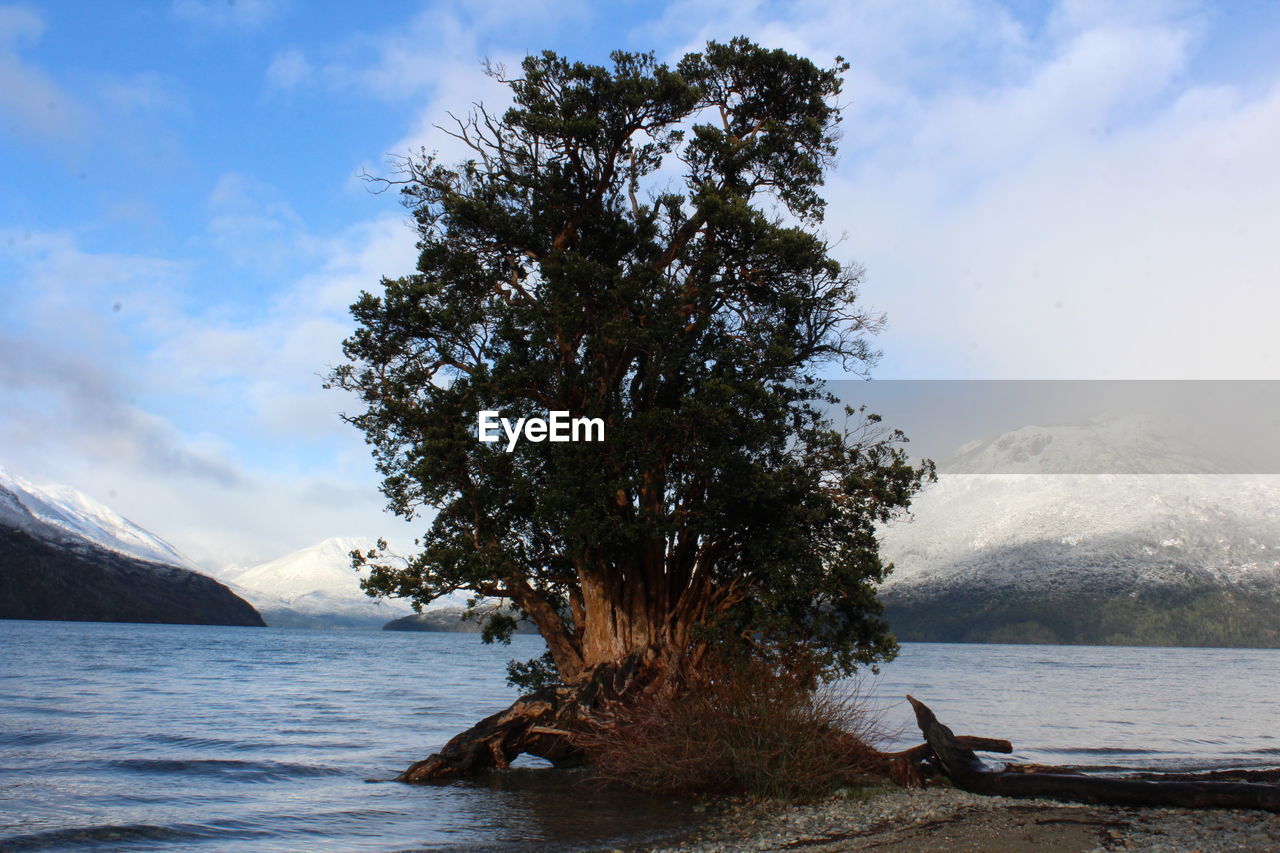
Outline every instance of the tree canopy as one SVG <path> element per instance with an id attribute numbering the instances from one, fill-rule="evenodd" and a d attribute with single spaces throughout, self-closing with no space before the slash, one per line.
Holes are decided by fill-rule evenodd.
<path id="1" fill-rule="evenodd" d="M 512 106 L 497 116 L 479 106 L 449 127 L 469 157 L 452 165 L 425 151 L 405 158 L 391 179 L 416 220 L 419 255 L 416 271 L 362 295 L 352 308 L 357 327 L 329 381 L 358 395 L 364 410 L 347 416 L 371 444 L 391 510 L 408 517 L 435 509 L 419 551 L 400 564 L 373 555 L 368 590 L 424 602 L 458 589 L 510 600 L 539 627 L 561 682 L 579 682 L 596 666 L 654 649 L 683 653 L 712 637 L 731 637 L 768 656 L 802 649 L 833 674 L 892 655 L 896 645 L 877 615 L 876 586 L 887 574 L 878 553 L 874 526 L 905 508 L 932 468 L 910 464 L 898 432 L 879 429 L 876 417 L 834 410 L 821 371 L 839 369 L 864 374 L 876 356 L 866 341 L 882 321 L 857 301 L 862 269 L 838 259 L 822 230 L 822 181 L 835 156 L 843 59 L 830 68 L 738 38 L 686 56 L 671 68 L 647 54 L 613 53 L 610 67 L 574 62 L 550 52 L 526 58 L 517 76 L 489 69 L 511 89 Z M 604 441 L 485 443 L 477 438 L 477 414 L 484 409 L 513 420 L 560 411 L 604 421 Z M 510 631 L 510 619 L 497 610 L 487 617 L 490 637 Z"/>

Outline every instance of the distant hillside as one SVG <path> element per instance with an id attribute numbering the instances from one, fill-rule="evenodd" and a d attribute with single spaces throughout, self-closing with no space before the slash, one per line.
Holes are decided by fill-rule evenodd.
<path id="1" fill-rule="evenodd" d="M 379 628 L 389 621 L 412 614 L 413 610 L 407 601 L 395 599 L 374 599 L 360 588 L 361 575 L 352 568 L 350 553 L 354 550 L 367 550 L 374 547 L 374 540 L 363 538 L 331 538 L 262 564 L 223 573 L 229 584 L 258 608 L 270 626 L 277 627 L 324 628 Z M 453 595 L 434 602 L 430 607 L 459 607 L 466 601 L 466 595 Z"/>
<path id="2" fill-rule="evenodd" d="M 254 608 L 214 579 L 171 563 L 188 562 L 170 545 L 84 495 L 67 487 L 40 488 L 0 470 L 0 619 L 174 623 L 262 626 L 264 622 Z"/>
<path id="3" fill-rule="evenodd" d="M 1059 582 L 1038 588 L 994 585 L 977 579 L 935 586 L 922 584 L 908 588 L 896 587 L 884 592 L 885 616 L 897 637 L 904 641 L 1132 645 L 1280 648 L 1280 593 L 1274 585 L 1224 585 L 1191 572 L 1162 580 L 1130 576 L 1118 585 L 1101 573 L 1091 576 L 1076 572 Z"/>
<path id="4" fill-rule="evenodd" d="M 1025 428 L 966 448 L 948 472 L 914 501 L 914 520 L 896 522 L 881 529 L 882 555 L 896 567 L 881 593 L 889 623 L 901 640 L 929 641 L 1046 642 L 1162 645 L 1280 646 L 1280 478 L 1215 474 L 1216 468 L 1187 445 L 1165 439 L 1154 425 L 1131 421 L 1106 421 L 1082 426 Z M 1065 472 L 1113 469 L 1130 473 L 1080 474 Z M 983 470 L 1040 472 L 990 474 Z"/>
<path id="5" fill-rule="evenodd" d="M 382 630 L 394 631 L 447 632 L 480 633 L 481 628 L 479 622 L 473 619 L 463 620 L 464 609 L 455 607 L 443 607 L 414 614 L 393 620 L 382 626 Z M 536 626 L 528 622 L 523 622 L 517 627 L 516 634 L 537 634 Z"/>

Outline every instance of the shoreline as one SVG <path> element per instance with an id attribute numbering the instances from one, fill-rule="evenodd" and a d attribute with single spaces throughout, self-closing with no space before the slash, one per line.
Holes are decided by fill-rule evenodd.
<path id="1" fill-rule="evenodd" d="M 887 787 L 848 789 L 843 794 L 807 805 L 772 804 L 731 806 L 683 838 L 661 842 L 656 846 L 630 846 L 625 850 L 659 853 L 731 853 L 735 851 L 803 851 L 807 853 L 872 850 L 882 853 L 993 853 L 1093 853 L 1097 851 L 1143 851 L 1150 853 L 1280 850 L 1280 814 L 1259 811 L 1089 805 L 1046 800 L 980 796 L 936 783 L 922 790 Z"/>

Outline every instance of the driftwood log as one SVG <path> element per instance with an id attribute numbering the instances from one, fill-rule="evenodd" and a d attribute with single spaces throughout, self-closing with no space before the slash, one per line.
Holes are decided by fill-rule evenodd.
<path id="1" fill-rule="evenodd" d="M 1280 785 L 1198 776 L 1182 775 L 1162 778 L 1157 774 L 1146 774 L 1141 778 L 1122 778 L 1087 775 L 1058 768 L 1030 768 L 993 770 L 978 758 L 971 747 L 972 739 L 959 738 L 946 726 L 941 723 L 926 705 L 908 695 L 918 723 L 934 760 L 957 787 L 973 793 L 1021 798 L 1035 797 L 1096 804 L 1258 809 L 1280 813 Z"/>
<path id="2" fill-rule="evenodd" d="M 932 763 L 933 751 L 928 743 L 923 743 L 905 750 L 889 753 L 876 752 L 869 756 L 868 768 L 888 776 L 891 780 L 904 787 L 921 787 L 933 769 Z M 1007 740 L 960 735 L 955 737 L 957 742 L 970 750 L 1008 754 L 1013 752 L 1012 744 Z"/>

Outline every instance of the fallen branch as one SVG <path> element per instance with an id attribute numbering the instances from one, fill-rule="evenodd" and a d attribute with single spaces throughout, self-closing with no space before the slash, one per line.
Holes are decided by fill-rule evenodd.
<path id="1" fill-rule="evenodd" d="M 873 756 L 873 764 L 896 783 L 904 787 L 919 787 L 923 785 L 932 768 L 930 761 L 934 752 L 928 743 L 923 743 L 902 751 L 889 753 L 878 753 Z M 957 741 L 968 749 L 1008 754 L 1013 752 L 1012 744 L 1007 740 L 968 736 L 956 736 Z"/>
<path id="2" fill-rule="evenodd" d="M 1244 808 L 1280 812 L 1280 786 L 1253 782 L 1206 780 L 1169 780 L 1150 778 L 1122 778 L 1055 772 L 992 770 L 925 705 L 908 695 L 920 728 L 938 764 L 957 787 L 973 793 L 1023 798 L 1035 797 L 1096 804 L 1173 806 L 1196 808 Z"/>
<path id="3" fill-rule="evenodd" d="M 958 743 L 970 750 L 1008 754 L 1013 752 L 1012 744 L 1009 740 L 960 735 L 955 737 Z M 886 759 L 916 762 L 927 760 L 933 753 L 932 749 L 928 743 L 923 743 L 902 751 L 883 754 Z"/>

